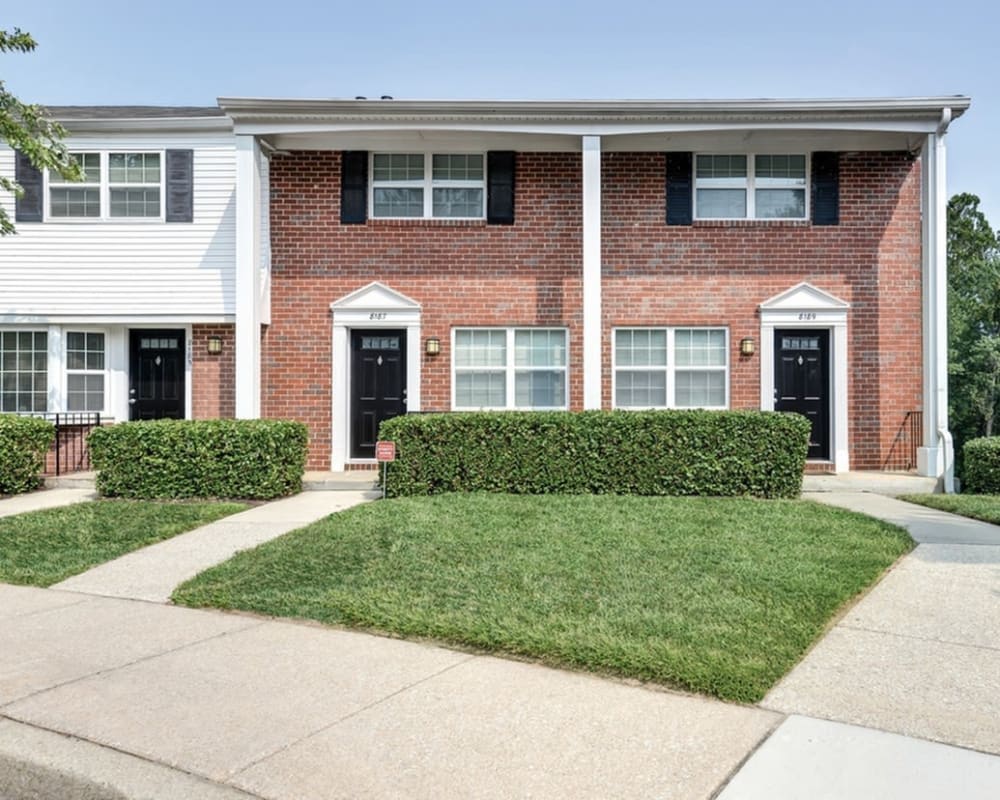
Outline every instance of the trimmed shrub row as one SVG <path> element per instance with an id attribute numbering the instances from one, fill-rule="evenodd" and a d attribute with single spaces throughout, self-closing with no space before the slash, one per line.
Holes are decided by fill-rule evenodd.
<path id="1" fill-rule="evenodd" d="M 982 437 L 967 441 L 963 446 L 964 470 L 963 492 L 979 494 L 1000 494 L 1000 437 Z"/>
<path id="2" fill-rule="evenodd" d="M 379 438 L 397 442 L 397 460 L 387 467 L 387 494 L 394 496 L 480 491 L 531 494 L 560 493 L 608 493 L 654 495 L 796 497 L 800 492 L 811 424 L 799 415 L 756 411 L 639 411 L 453 413 L 399 416 L 382 424 Z"/>
<path id="3" fill-rule="evenodd" d="M 37 488 L 40 483 L 40 477 L 45 465 L 45 458 L 55 438 L 55 429 L 53 424 L 44 419 L 5 414 L 0 416 L 0 495 L 23 493 Z"/>
<path id="4" fill-rule="evenodd" d="M 279 420 L 226 420 L 168 420 L 129 422 L 93 430 L 88 439 L 92 463 L 98 471 L 97 488 L 103 495 L 150 499 L 209 497 L 255 499 L 271 499 L 300 491 L 306 456 L 307 428 L 302 423 Z"/>

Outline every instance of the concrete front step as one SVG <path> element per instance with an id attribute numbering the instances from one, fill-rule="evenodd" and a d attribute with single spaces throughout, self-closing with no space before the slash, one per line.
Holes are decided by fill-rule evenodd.
<path id="1" fill-rule="evenodd" d="M 88 471 L 64 474 L 59 476 L 49 476 L 44 478 L 44 486 L 49 489 L 58 488 L 87 489 L 96 490 L 96 471 Z"/>
<path id="2" fill-rule="evenodd" d="M 342 472 L 320 471 L 309 471 L 305 473 L 303 480 L 303 491 L 367 491 L 380 490 L 380 473 L 376 470 L 349 470 Z"/>

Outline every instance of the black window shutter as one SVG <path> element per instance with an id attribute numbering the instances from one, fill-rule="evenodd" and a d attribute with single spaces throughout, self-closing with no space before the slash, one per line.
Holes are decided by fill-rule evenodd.
<path id="1" fill-rule="evenodd" d="M 515 185 L 515 153 L 511 151 L 488 151 L 487 156 L 487 224 L 510 225 L 514 224 Z"/>
<path id="2" fill-rule="evenodd" d="M 15 217 L 15 222 L 43 222 L 43 185 L 42 172 L 33 165 L 24 153 L 17 151 L 15 165 L 15 180 L 23 188 L 23 196 L 16 200 Z"/>
<path id="3" fill-rule="evenodd" d="M 692 152 L 672 152 L 666 154 L 666 225 L 685 226 L 692 224 Z"/>
<path id="4" fill-rule="evenodd" d="M 368 151 L 344 151 L 342 163 L 340 220 L 342 224 L 365 224 L 367 216 L 367 195 Z"/>
<path id="5" fill-rule="evenodd" d="M 193 150 L 167 150 L 165 167 L 166 185 L 165 221 L 169 223 L 188 223 L 193 221 Z"/>
<path id="6" fill-rule="evenodd" d="M 818 226 L 833 226 L 839 224 L 839 154 L 835 152 L 813 152 L 812 157 L 812 224 Z"/>

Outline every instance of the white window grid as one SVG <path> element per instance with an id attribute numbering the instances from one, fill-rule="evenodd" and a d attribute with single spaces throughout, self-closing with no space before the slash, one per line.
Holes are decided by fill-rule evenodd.
<path id="1" fill-rule="evenodd" d="M 98 155 L 100 159 L 100 184 L 89 182 L 80 183 L 67 182 L 57 173 L 46 170 L 45 175 L 44 200 L 44 219 L 48 222 L 68 223 L 72 224 L 100 222 L 107 222 L 133 224 L 138 223 L 163 222 L 165 218 L 165 150 L 138 148 L 128 150 L 119 148 L 102 150 L 79 148 L 70 148 L 70 154 Z M 159 155 L 159 182 L 115 184 L 110 183 L 110 158 L 112 154 L 128 154 Z M 51 188 L 97 188 L 100 188 L 100 216 L 63 216 L 53 217 L 51 209 Z M 159 188 L 159 214 L 155 216 L 138 216 L 132 217 L 111 215 L 111 190 L 121 188 L 140 188 L 144 189 Z"/>
<path id="2" fill-rule="evenodd" d="M 811 157 L 809 153 L 754 153 L 702 152 L 695 153 L 692 159 L 692 198 L 693 216 L 695 220 L 728 220 L 735 219 L 772 221 L 789 220 L 801 221 L 810 219 L 810 195 Z M 700 215 L 697 202 L 698 188 L 707 189 L 743 189 L 746 193 L 746 217 L 712 217 Z M 800 217 L 756 217 L 756 191 L 758 189 L 795 189 L 804 191 L 804 214 Z M 803 156 L 805 160 L 805 172 L 804 183 L 797 183 L 795 179 L 784 180 L 775 178 L 761 179 L 767 183 L 758 184 L 756 176 L 756 159 L 758 155 L 768 156 L 775 155 L 786 155 Z M 733 156 L 731 155 L 746 156 L 746 177 L 720 178 L 697 178 L 697 156 Z"/>
<path id="3" fill-rule="evenodd" d="M 48 411 L 48 392 L 50 387 L 48 355 L 49 342 L 48 331 L 44 329 L 25 329 L 3 328 L 0 332 L 0 413 L 40 414 Z M 38 335 L 44 337 L 45 349 L 35 348 Z M 36 384 L 39 375 L 44 375 L 44 387 L 39 388 Z M 36 399 L 40 396 L 45 398 L 40 408 L 36 406 Z M 25 377 L 31 384 L 30 388 L 21 389 Z M 7 344 L 11 342 L 15 343 L 12 350 Z M 26 400 L 28 407 L 24 407 Z"/>
<path id="4" fill-rule="evenodd" d="M 451 340 L 451 397 L 452 409 L 457 411 L 542 410 L 568 410 L 569 380 L 569 340 L 568 329 L 557 327 L 535 327 L 529 326 L 503 327 L 460 326 L 452 329 Z M 456 339 L 459 331 L 497 331 L 505 333 L 505 362 L 504 366 L 494 365 L 478 366 L 474 365 L 456 366 Z M 551 332 L 563 333 L 564 340 L 564 363 L 560 366 L 547 366 L 515 365 L 515 338 L 518 331 Z M 561 405 L 551 406 L 516 406 L 516 377 L 518 373 L 534 372 L 563 372 L 563 401 Z M 457 376 L 461 373 L 482 373 L 503 374 L 505 378 L 505 406 L 459 406 L 457 402 Z"/>
<path id="5" fill-rule="evenodd" d="M 486 219 L 486 154 L 479 151 L 380 151 L 369 156 L 368 204 L 372 217 L 378 219 L 429 219 L 470 220 Z M 477 216 L 461 217 L 435 217 L 433 213 L 433 191 L 436 188 L 482 189 L 482 199 L 480 212 Z M 422 216 L 375 216 L 375 192 L 376 188 L 422 189 L 423 212 Z M 435 155 L 444 156 L 473 155 L 482 156 L 483 172 L 483 179 L 463 180 L 433 179 L 433 160 Z M 376 155 L 381 156 L 389 155 L 423 156 L 423 177 L 419 179 L 383 181 L 375 181 L 375 159 Z"/>
<path id="6" fill-rule="evenodd" d="M 66 374 L 65 393 L 65 409 L 70 412 L 99 412 L 104 414 L 107 406 L 108 373 L 108 336 L 104 331 L 67 329 L 64 333 L 65 370 Z M 74 408 L 72 384 L 71 376 L 81 376 L 84 381 L 84 407 Z M 101 403 L 92 407 L 86 396 L 97 393 L 89 387 L 95 378 L 100 378 Z M 84 367 L 71 367 L 71 354 L 83 353 Z M 100 353 L 101 367 L 90 367 L 90 356 Z M 84 336 L 84 345 L 82 349 L 71 346 L 75 336 Z"/>
<path id="7" fill-rule="evenodd" d="M 731 362 L 729 329 L 723 326 L 701 325 L 682 325 L 673 327 L 632 325 L 616 327 L 612 332 L 612 407 L 633 410 L 646 410 L 678 408 L 675 402 L 677 372 L 715 372 L 724 374 L 724 384 L 725 400 L 722 405 L 702 406 L 683 406 L 683 408 L 699 408 L 711 410 L 724 410 L 730 408 L 730 374 Z M 619 365 L 617 357 L 617 338 L 619 331 L 633 331 L 635 330 L 665 331 L 666 335 L 666 365 L 639 366 Z M 724 331 L 725 366 L 715 365 L 698 366 L 678 365 L 676 355 L 676 333 L 680 330 L 687 331 L 691 330 Z M 664 372 L 666 382 L 666 404 L 646 406 L 620 406 L 617 402 L 617 387 L 619 370 L 631 372 Z"/>

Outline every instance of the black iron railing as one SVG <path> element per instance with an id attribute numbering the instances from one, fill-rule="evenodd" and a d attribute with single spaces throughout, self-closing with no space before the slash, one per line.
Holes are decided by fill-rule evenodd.
<path id="1" fill-rule="evenodd" d="M 922 411 L 908 411 L 896 434 L 889 452 L 882 466 L 884 471 L 902 471 L 917 469 L 917 450 L 922 444 Z"/>
<path id="2" fill-rule="evenodd" d="M 101 425 L 101 415 L 96 412 L 58 412 L 33 415 L 41 417 L 53 422 L 55 427 L 55 439 L 46 461 L 45 474 L 58 476 L 69 473 L 87 471 L 91 468 L 89 450 L 87 446 L 87 437 L 92 430 Z"/>

